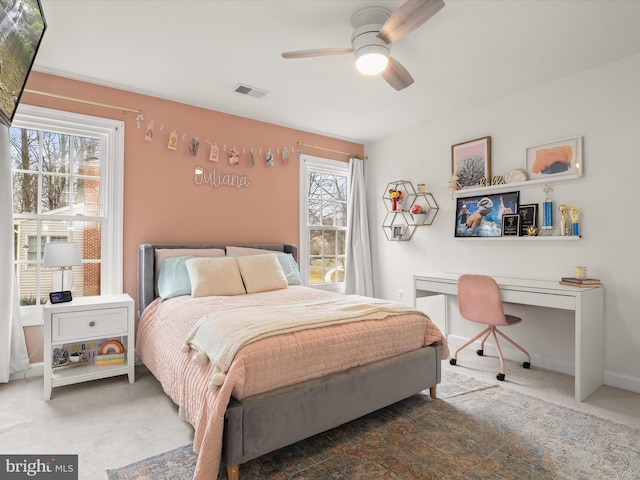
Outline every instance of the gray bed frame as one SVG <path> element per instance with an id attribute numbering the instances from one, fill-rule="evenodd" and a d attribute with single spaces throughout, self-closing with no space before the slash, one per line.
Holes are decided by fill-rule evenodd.
<path id="1" fill-rule="evenodd" d="M 442 346 L 428 346 L 411 352 L 357 367 L 316 379 L 239 400 L 231 399 L 225 415 L 222 456 L 229 480 L 240 480 L 239 465 L 263 455 L 341 425 L 428 389 L 432 398 L 436 398 L 436 385 L 441 381 L 441 360 Z M 227 244 L 197 244 L 144 244 L 139 246 L 139 294 L 138 315 L 142 314 L 147 305 L 155 299 L 155 248 L 215 248 L 226 249 Z M 278 251 L 289 253 L 297 260 L 297 246 L 285 244 L 232 244 L 238 246 Z"/>

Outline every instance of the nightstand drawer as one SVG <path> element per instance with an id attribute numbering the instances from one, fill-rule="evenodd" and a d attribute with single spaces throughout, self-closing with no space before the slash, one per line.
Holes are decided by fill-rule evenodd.
<path id="1" fill-rule="evenodd" d="M 79 337 L 86 338 L 107 337 L 112 336 L 127 335 L 127 330 L 128 313 L 126 308 L 114 308 L 110 309 L 79 311 L 60 313 L 54 313 L 52 316 L 52 329 L 51 336 L 54 343 L 72 340 Z"/>

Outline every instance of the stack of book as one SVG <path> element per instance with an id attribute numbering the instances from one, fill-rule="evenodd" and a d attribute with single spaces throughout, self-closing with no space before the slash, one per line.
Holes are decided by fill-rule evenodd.
<path id="1" fill-rule="evenodd" d="M 114 354 L 98 355 L 95 358 L 95 366 L 101 366 L 120 365 L 125 363 L 125 353 L 118 353 Z"/>
<path id="2" fill-rule="evenodd" d="M 582 287 L 589 288 L 601 286 L 603 285 L 600 279 L 590 278 L 563 277 L 562 278 L 559 284 L 577 287 Z"/>

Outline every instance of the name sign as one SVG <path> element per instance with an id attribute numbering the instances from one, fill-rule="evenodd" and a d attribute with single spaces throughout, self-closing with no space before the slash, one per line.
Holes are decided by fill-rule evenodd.
<path id="1" fill-rule="evenodd" d="M 194 179 L 196 186 L 207 185 L 216 188 L 226 186 L 231 187 L 235 187 L 236 189 L 247 188 L 250 186 L 250 182 L 247 176 L 245 175 L 232 174 L 224 173 L 214 168 L 211 172 L 204 171 L 206 170 L 202 167 L 195 167 Z"/>

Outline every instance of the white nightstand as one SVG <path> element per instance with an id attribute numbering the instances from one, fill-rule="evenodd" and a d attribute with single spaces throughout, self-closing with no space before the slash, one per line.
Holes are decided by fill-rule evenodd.
<path id="1" fill-rule="evenodd" d="M 55 304 L 47 303 L 44 308 L 44 401 L 50 400 L 53 387 L 127 374 L 130 384 L 135 381 L 134 301 L 128 294 L 110 295 L 79 297 L 70 302 Z M 93 357 L 86 362 L 53 367 L 53 346 L 74 344 L 118 337 L 126 350 L 124 364 L 96 366 Z"/>

